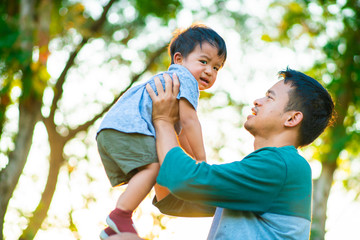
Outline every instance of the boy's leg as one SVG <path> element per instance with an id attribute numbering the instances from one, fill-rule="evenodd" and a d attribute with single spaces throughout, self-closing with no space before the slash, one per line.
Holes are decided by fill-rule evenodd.
<path id="1" fill-rule="evenodd" d="M 107 222 L 112 229 L 118 233 L 123 232 L 132 232 L 136 233 L 131 217 L 133 212 L 150 191 L 155 184 L 157 175 L 159 170 L 159 163 L 152 163 L 143 167 L 131 178 L 125 191 L 121 195 L 118 200 L 116 205 L 116 209 L 112 211 L 107 219 Z"/>
<path id="2" fill-rule="evenodd" d="M 139 172 L 134 175 L 129 181 L 125 191 L 122 193 L 117 202 L 116 207 L 120 209 L 130 211 L 134 211 L 143 200 L 150 191 L 155 184 L 159 169 L 159 163 L 153 163 L 145 166 L 139 169 Z"/>

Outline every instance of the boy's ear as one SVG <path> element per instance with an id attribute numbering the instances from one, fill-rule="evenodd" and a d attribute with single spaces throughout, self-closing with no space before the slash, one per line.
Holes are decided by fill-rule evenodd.
<path id="1" fill-rule="evenodd" d="M 299 111 L 290 111 L 286 113 L 287 115 L 286 121 L 285 121 L 284 125 L 287 127 L 294 127 L 298 125 L 302 122 L 303 118 L 303 113 Z"/>
<path id="2" fill-rule="evenodd" d="M 173 60 L 174 58 L 174 63 L 177 64 L 182 64 L 183 60 L 183 57 L 181 53 L 180 52 L 176 52 L 174 55 Z"/>

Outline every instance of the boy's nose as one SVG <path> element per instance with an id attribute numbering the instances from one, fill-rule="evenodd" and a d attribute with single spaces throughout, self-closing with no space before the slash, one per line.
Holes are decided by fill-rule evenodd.
<path id="1" fill-rule="evenodd" d="M 210 70 L 212 70 L 211 66 L 207 66 L 205 69 L 205 73 L 209 75 L 211 75 L 212 71 Z"/>

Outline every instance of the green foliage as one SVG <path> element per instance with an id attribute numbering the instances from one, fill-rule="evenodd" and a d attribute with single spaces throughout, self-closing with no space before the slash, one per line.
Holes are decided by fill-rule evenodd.
<path id="1" fill-rule="evenodd" d="M 0 83 L 0 132 L 2 132 L 3 127 L 5 120 L 5 114 L 7 107 L 11 104 L 11 100 L 10 95 L 14 73 L 16 67 L 22 59 L 22 55 L 17 46 L 17 40 L 19 36 L 19 32 L 16 24 L 9 19 L 5 14 L 4 16 L 5 6 L 2 5 L 0 8 L 0 13 L 2 17 L 0 19 Z"/>
<path id="2" fill-rule="evenodd" d="M 344 126 L 347 134 L 354 131 L 359 132 L 358 128 L 354 127 L 356 117 L 360 114 L 359 90 L 360 88 L 360 28 L 360 20 L 359 7 L 356 1 L 348 1 L 343 5 L 335 1 L 277 1 L 271 6 L 281 8 L 286 11 L 285 12 L 280 22 L 277 23 L 278 36 L 271 36 L 264 34 L 263 39 L 267 41 L 278 41 L 285 45 L 292 44 L 299 39 L 301 35 L 305 35 L 309 38 L 308 48 L 322 49 L 324 57 L 317 60 L 313 68 L 309 72 L 309 74 L 320 80 L 329 90 L 334 98 L 336 103 L 337 119 L 336 123 L 339 127 Z M 334 134 L 332 139 L 327 143 L 342 146 L 347 145 L 348 137 L 344 137 Z M 327 29 L 333 26 L 332 33 Z M 326 82 L 321 80 L 326 78 Z M 321 37 L 322 41 L 318 41 Z"/>
<path id="3" fill-rule="evenodd" d="M 358 197 L 360 193 L 359 184 L 359 167 L 351 167 L 359 164 L 359 141 L 360 127 L 358 123 L 360 115 L 360 6 L 357 1 L 337 1 L 333 0 L 325 1 L 318 0 L 314 1 L 299 0 L 297 1 L 277 1 L 272 5 L 283 10 L 284 14 L 277 26 L 277 35 L 264 34 L 263 39 L 267 41 L 276 41 L 288 46 L 295 46 L 295 42 L 304 38 L 308 41 L 306 48 L 311 48 L 321 53 L 308 73 L 321 81 L 330 92 L 335 102 L 336 121 L 333 127 L 328 128 L 324 134 L 314 144 L 316 148 L 313 157 L 321 161 L 324 167 L 328 169 L 336 169 L 342 172 L 342 180 L 345 187 L 354 190 Z M 326 214 L 320 216 L 314 215 L 311 235 L 311 239 L 324 239 Z M 321 185 L 322 189 L 315 189 L 315 191 L 323 191 L 331 186 L 334 172 L 324 171 L 321 177 L 322 182 L 328 180 L 328 186 Z M 327 200 L 327 195 L 320 204 L 325 204 Z"/>
<path id="4" fill-rule="evenodd" d="M 15 45 L 16 47 L 16 42 L 19 36 L 19 32 L 17 27 L 16 24 L 6 21 L 6 19 L 2 18 L 0 18 L 0 36 L 1 34 L 0 43 L 0 60 L 2 63 L 2 65 L 0 69 L 1 73 L 4 73 L 9 68 L 9 64 L 14 61 L 18 61 L 21 60 L 21 56 L 18 50 L 18 48 L 14 48 Z"/>
<path id="5" fill-rule="evenodd" d="M 181 5 L 179 0 L 151 0 L 153 1 L 145 0 L 135 0 L 135 5 L 141 17 L 145 17 L 148 15 L 153 15 L 157 17 L 161 17 L 163 21 L 167 21 L 172 18 L 174 18 L 177 11 L 177 8 Z"/>
<path id="6" fill-rule="evenodd" d="M 121 1 L 101 1 L 104 5 L 109 4 L 107 8 L 97 1 L 93 1 L 92 6 L 87 9 L 87 0 L 73 1 L 64 0 L 46 1 L 27 1 L 13 0 L 1 1 L 0 8 L 0 133 L 0 140 L 10 142 L 6 145 L 11 145 L 11 150 L 16 152 L 22 162 L 26 162 L 28 153 L 24 147 L 18 146 L 14 140 L 16 136 L 28 137 L 17 142 L 24 142 L 26 146 L 30 146 L 32 137 L 25 134 L 19 134 L 3 127 L 6 122 L 6 112 L 13 103 L 12 109 L 18 107 L 19 116 L 24 116 L 22 110 L 26 109 L 29 117 L 32 113 L 37 118 L 24 117 L 30 124 L 23 124 L 18 128 L 25 132 L 34 133 L 33 123 L 39 120 L 38 115 L 45 108 L 52 113 L 42 116 L 43 123 L 51 125 L 46 129 L 57 147 L 68 140 L 58 132 L 63 131 L 67 134 L 76 132 L 86 131 L 100 116 L 98 112 L 86 119 L 71 126 L 78 129 L 71 129 L 66 119 L 70 112 L 63 109 L 65 100 L 62 95 L 65 90 L 64 83 L 71 84 L 79 80 L 72 81 L 67 79 L 67 72 L 72 71 L 79 73 L 84 62 L 88 60 L 77 56 L 85 48 L 95 42 L 103 44 L 103 48 L 108 50 L 101 53 L 94 52 L 104 58 L 104 62 L 100 63 L 109 66 L 129 68 L 128 78 L 119 84 L 125 85 L 127 80 L 138 81 L 137 72 L 129 67 L 135 61 L 143 61 L 143 72 L 163 70 L 168 66 L 168 59 L 165 48 L 161 48 L 168 39 L 150 44 L 146 44 L 140 48 L 133 47 L 129 42 L 143 37 L 154 29 L 147 29 L 147 21 L 149 20 L 161 27 L 166 26 L 168 21 L 175 16 L 181 5 L 179 1 L 170 0 L 152 1 L 129 0 Z M 28 227 L 24 232 L 28 239 L 32 239 L 40 226 L 36 225 L 45 218 L 48 205 L 54 190 L 50 187 L 44 189 L 44 195 L 34 213 L 35 219 L 30 218 Z M 65 57 L 57 66 L 62 74 L 58 76 L 50 76 L 48 69 L 51 63 L 47 58 L 57 51 L 64 53 Z M 55 161 L 65 162 L 67 158 L 60 150 L 58 156 L 50 155 L 50 168 L 54 166 Z M 20 25 L 21 8 L 26 5 L 30 13 L 25 15 L 28 19 L 27 25 Z M 98 103 L 96 99 L 91 98 L 91 103 L 85 102 L 81 107 L 92 104 L 105 111 L 107 102 Z M 17 166 L 12 167 L 20 174 L 24 165 L 18 164 L 19 159 L 11 160 L 12 154 L 7 154 L 9 161 Z M 52 98 L 42 105 L 44 90 L 52 91 Z M 103 8 L 104 14 L 93 14 L 92 7 L 97 4 L 99 9 Z M 134 52 L 135 57 L 130 59 L 123 54 L 125 48 Z M 48 175 L 50 184 L 56 184 L 57 173 Z M 70 228 L 75 234 L 77 230 L 70 212 Z M 54 112 L 65 119 L 55 123 L 52 117 Z M 7 181 L 1 181 L 3 185 L 0 188 L 12 193 L 13 189 L 6 187 Z M 9 164 L 1 164 L 1 174 L 7 172 Z M 0 213 L 4 214 L 7 209 L 3 201 Z M 11 183 L 16 183 L 18 176 L 14 174 L 10 174 L 15 180 Z M 114 37 L 119 32 L 123 33 L 122 38 Z M 52 152 L 56 152 L 54 146 L 50 146 Z M 128 9 L 134 11 L 133 15 L 129 14 Z M 111 16 L 119 19 L 112 22 Z M 81 86 L 79 97 L 84 86 Z M 13 94 L 16 86 L 17 94 Z M 112 96 L 114 90 L 108 92 Z M 0 225 L 0 239 L 2 229 Z M 148 62 L 146 58 L 152 58 Z"/>

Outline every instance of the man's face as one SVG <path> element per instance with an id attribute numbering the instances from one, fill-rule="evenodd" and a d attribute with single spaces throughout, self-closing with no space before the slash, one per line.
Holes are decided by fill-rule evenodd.
<path id="1" fill-rule="evenodd" d="M 288 93 L 290 89 L 291 84 L 284 84 L 284 81 L 279 81 L 269 89 L 266 93 L 265 97 L 258 99 L 254 100 L 254 106 L 252 109 L 253 114 L 248 116 L 246 121 L 244 125 L 247 130 L 255 137 L 260 136 L 265 138 L 269 138 L 276 134 L 277 134 L 284 130 L 284 125 L 287 117 L 284 111 L 289 99 Z"/>
<path id="2" fill-rule="evenodd" d="M 215 82 L 217 77 L 217 73 L 221 67 L 223 62 L 223 57 L 218 56 L 218 49 L 207 42 L 203 42 L 201 45 L 197 45 L 191 53 L 185 58 L 181 57 L 181 61 L 176 63 L 179 64 L 187 68 L 195 78 L 197 80 L 200 90 L 205 90 L 210 88 Z"/>

